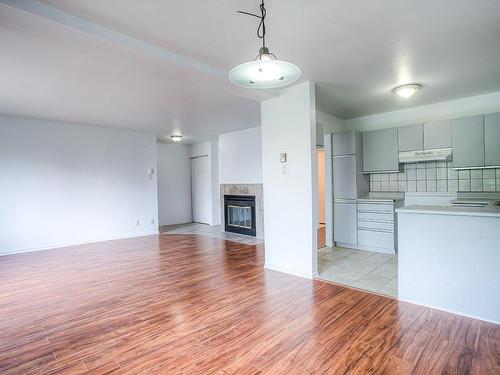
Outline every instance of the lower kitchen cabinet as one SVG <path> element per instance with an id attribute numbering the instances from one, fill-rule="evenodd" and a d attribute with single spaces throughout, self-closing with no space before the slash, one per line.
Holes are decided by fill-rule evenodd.
<path id="1" fill-rule="evenodd" d="M 358 232 L 358 244 L 362 246 L 367 248 L 374 247 L 382 249 L 386 249 L 390 252 L 394 252 L 394 240 L 395 240 L 393 231 L 389 232 L 377 231 L 370 229 L 359 229 Z"/>
<path id="2" fill-rule="evenodd" d="M 396 253 L 397 235 L 395 209 L 396 204 L 392 202 L 373 202 L 365 203 L 358 203 L 357 210 L 357 231 L 358 247 L 368 250 L 373 250 L 388 253 Z"/>
<path id="3" fill-rule="evenodd" d="M 357 245 L 357 205 L 355 201 L 353 202 L 334 202 L 334 240 L 336 243 Z"/>

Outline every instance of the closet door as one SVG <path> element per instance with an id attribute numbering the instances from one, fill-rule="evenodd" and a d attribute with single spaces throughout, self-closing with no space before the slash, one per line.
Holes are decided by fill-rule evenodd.
<path id="1" fill-rule="evenodd" d="M 199 156 L 191 159 L 191 179 L 192 201 L 192 213 L 193 221 L 200 223 L 211 224 L 212 209 L 211 204 L 211 183 L 210 162 L 208 156 Z"/>

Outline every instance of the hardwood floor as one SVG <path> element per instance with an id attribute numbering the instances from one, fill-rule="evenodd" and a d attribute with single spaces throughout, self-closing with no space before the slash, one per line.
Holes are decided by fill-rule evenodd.
<path id="1" fill-rule="evenodd" d="M 85 245 L 63 249 L 0 257 L 0 374 L 90 373 L 97 374 L 259 374 L 500 374 L 500 326 L 437 311 L 318 281 L 313 281 L 263 269 L 263 247 L 235 243 L 215 238 L 192 235 L 159 235 Z"/>
<path id="2" fill-rule="evenodd" d="M 317 230 L 317 248 L 320 249 L 326 246 L 326 227 L 324 224 L 320 224 L 319 228 Z"/>

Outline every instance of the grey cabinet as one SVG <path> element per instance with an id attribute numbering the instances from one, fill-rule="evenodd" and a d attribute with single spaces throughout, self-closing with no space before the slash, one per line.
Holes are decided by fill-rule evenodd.
<path id="1" fill-rule="evenodd" d="M 324 145 L 324 126 L 321 124 L 317 124 L 316 127 L 316 146 L 321 147 L 325 146 Z"/>
<path id="2" fill-rule="evenodd" d="M 452 136 L 453 158 L 453 168 L 480 167 L 484 166 L 484 135 L 483 116 L 474 116 L 476 117 L 471 117 L 452 120 Z"/>
<path id="3" fill-rule="evenodd" d="M 334 241 L 338 243 L 349 244 L 357 245 L 357 206 L 356 202 L 344 202 L 340 203 L 334 203 Z"/>
<path id="4" fill-rule="evenodd" d="M 363 134 L 363 169 L 364 173 L 372 173 L 394 171 L 394 172 L 398 171 L 398 147 L 397 128 L 390 128 L 392 129 L 387 129 L 365 132 Z"/>
<path id="5" fill-rule="evenodd" d="M 356 154 L 356 138 L 360 135 L 353 131 L 334 133 L 332 137 L 332 155 L 335 156 L 352 155 Z"/>
<path id="6" fill-rule="evenodd" d="M 406 126 L 398 128 L 398 151 L 414 151 L 423 149 L 423 131 L 422 124 L 417 124 L 415 125 Z"/>
<path id="7" fill-rule="evenodd" d="M 484 124 L 485 154 L 485 166 L 500 166 L 500 113 L 492 113 L 484 116 Z"/>
<path id="8" fill-rule="evenodd" d="M 357 189 L 356 180 L 357 176 L 356 161 L 356 155 L 348 155 L 346 156 L 333 157 L 333 191 L 334 199 L 353 199 L 357 198 Z"/>
<path id="9" fill-rule="evenodd" d="M 451 120 L 440 121 L 428 122 L 423 124 L 423 140 L 424 146 L 423 148 L 428 150 L 431 149 L 448 148 L 452 147 L 452 139 Z"/>

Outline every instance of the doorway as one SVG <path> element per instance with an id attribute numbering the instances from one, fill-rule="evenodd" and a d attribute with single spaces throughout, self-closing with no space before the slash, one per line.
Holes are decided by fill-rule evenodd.
<path id="1" fill-rule="evenodd" d="M 326 246 L 326 194 L 325 161 L 325 149 L 322 147 L 317 147 L 317 160 L 318 182 L 318 212 L 317 235 L 317 248 L 320 249 Z"/>

